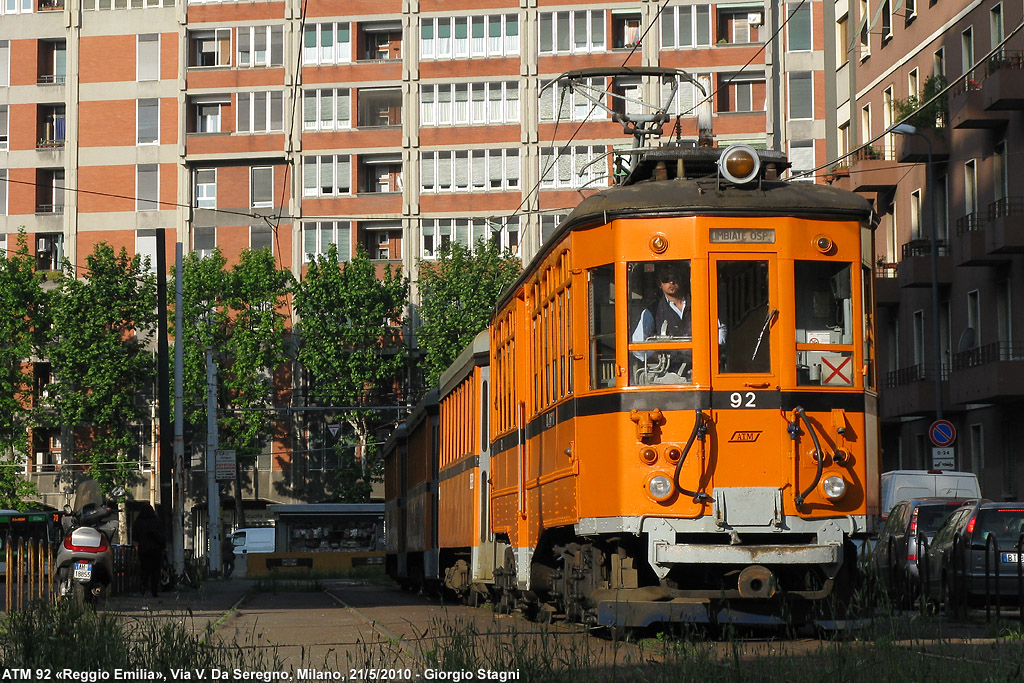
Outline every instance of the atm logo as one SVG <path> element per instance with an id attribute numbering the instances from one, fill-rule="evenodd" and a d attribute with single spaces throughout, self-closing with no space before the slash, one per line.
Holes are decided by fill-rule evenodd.
<path id="1" fill-rule="evenodd" d="M 731 443 L 752 443 L 757 440 L 762 432 L 760 431 L 735 431 L 729 441 Z"/>

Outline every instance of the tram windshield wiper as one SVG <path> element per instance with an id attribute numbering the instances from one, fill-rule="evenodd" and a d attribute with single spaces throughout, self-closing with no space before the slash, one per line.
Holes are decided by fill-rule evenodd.
<path id="1" fill-rule="evenodd" d="M 778 310 L 772 307 L 769 311 L 758 338 L 755 348 L 751 357 L 751 362 L 755 359 L 765 334 L 768 330 L 770 324 L 774 317 L 778 312 Z"/>

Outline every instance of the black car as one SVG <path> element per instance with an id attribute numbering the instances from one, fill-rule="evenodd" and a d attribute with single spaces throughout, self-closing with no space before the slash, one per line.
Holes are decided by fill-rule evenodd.
<path id="1" fill-rule="evenodd" d="M 975 604 L 987 601 L 994 604 L 997 595 L 1002 602 L 1018 600 L 1018 567 L 1021 559 L 1018 547 L 1024 533 L 1024 502 L 998 502 L 979 500 L 964 505 L 952 514 L 936 533 L 928 549 L 925 590 L 930 600 L 946 603 L 947 607 L 956 604 Z"/>
<path id="2" fill-rule="evenodd" d="M 915 498 L 898 502 L 890 512 L 871 554 L 871 568 L 891 597 L 899 604 L 907 604 L 920 594 L 919 556 L 923 548 L 922 538 L 931 543 L 936 532 L 948 517 L 966 502 L 961 499 L 937 498 Z"/>

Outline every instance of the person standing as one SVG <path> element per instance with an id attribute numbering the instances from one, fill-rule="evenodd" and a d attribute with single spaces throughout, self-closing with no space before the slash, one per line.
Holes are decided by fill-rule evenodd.
<path id="1" fill-rule="evenodd" d="M 228 533 L 224 535 L 221 545 L 221 552 L 224 578 L 230 578 L 234 568 L 234 546 L 232 542 L 231 534 Z"/>
<path id="2" fill-rule="evenodd" d="M 134 523 L 132 530 L 133 539 L 138 549 L 141 582 L 143 595 L 148 585 L 153 597 L 158 597 L 161 563 L 163 558 L 166 541 L 161 524 L 152 507 L 149 503 L 145 503 Z"/>

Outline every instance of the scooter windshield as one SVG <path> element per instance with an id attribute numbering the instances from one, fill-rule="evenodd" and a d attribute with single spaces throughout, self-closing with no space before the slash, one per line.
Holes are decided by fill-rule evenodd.
<path id="1" fill-rule="evenodd" d="M 80 514 L 92 503 L 92 510 L 97 510 L 103 507 L 104 500 L 101 488 L 98 482 L 92 479 L 88 479 L 80 483 L 76 488 L 74 510 L 75 514 Z"/>

